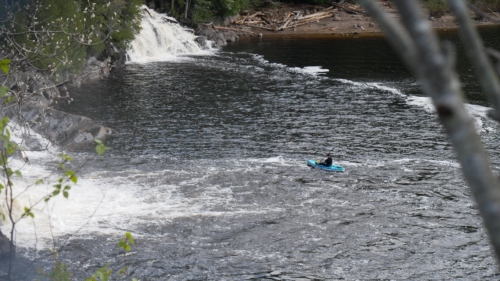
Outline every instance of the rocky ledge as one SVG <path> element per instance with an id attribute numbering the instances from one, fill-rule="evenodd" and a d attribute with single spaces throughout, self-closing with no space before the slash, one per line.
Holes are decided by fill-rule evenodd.
<path id="1" fill-rule="evenodd" d="M 212 25 L 204 25 L 198 29 L 195 34 L 199 37 L 196 40 L 199 45 L 203 46 L 207 46 L 207 40 L 214 42 L 217 47 L 221 47 L 227 45 L 228 42 L 234 42 L 239 39 L 239 35 L 235 32 L 231 30 L 219 30 L 215 29 Z"/>
<path id="2" fill-rule="evenodd" d="M 57 86 L 45 76 L 33 70 L 12 73 L 0 80 L 0 84 L 4 84 L 13 92 L 18 94 L 18 102 L 12 102 L 0 108 L 3 116 L 9 117 L 13 121 L 24 127 L 28 127 L 37 133 L 43 136 L 58 146 L 66 146 L 87 141 L 91 141 L 95 138 L 103 138 L 112 133 L 110 129 L 97 124 L 89 118 L 75 115 L 67 113 L 57 110 L 51 107 L 59 100 L 71 100 L 65 86 Z M 100 78 L 109 75 L 110 67 L 110 61 L 101 62 L 92 57 L 87 60 L 82 74 L 75 78 L 73 84 L 77 86 L 87 81 Z"/>

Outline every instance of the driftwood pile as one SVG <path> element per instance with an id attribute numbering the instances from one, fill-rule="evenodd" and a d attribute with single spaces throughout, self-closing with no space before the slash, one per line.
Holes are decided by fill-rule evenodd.
<path id="1" fill-rule="evenodd" d="M 334 17 L 339 9 L 345 10 L 346 12 L 356 14 L 367 14 L 359 8 L 359 6 L 346 3 L 336 4 L 332 6 L 311 14 L 306 14 L 306 12 L 301 10 L 297 11 L 285 12 L 279 10 L 275 12 L 264 12 L 260 11 L 252 14 L 244 15 L 240 15 L 238 19 L 232 22 L 236 25 L 240 25 L 274 31 L 280 31 L 288 28 L 292 28 L 318 21 L 324 18 Z"/>

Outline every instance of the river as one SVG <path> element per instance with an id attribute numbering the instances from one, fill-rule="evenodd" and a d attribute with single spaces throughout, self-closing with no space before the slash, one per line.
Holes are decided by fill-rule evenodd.
<path id="1" fill-rule="evenodd" d="M 43 258 L 52 236 L 56 237 L 59 245 L 66 243 L 58 258 L 69 265 L 77 281 L 89 276 L 97 269 L 107 264 L 116 272 L 126 264 L 130 275 L 141 280 L 394 280 L 409 279 L 498 280 L 498 270 L 479 214 L 454 154 L 428 99 L 422 96 L 416 82 L 381 37 L 333 38 L 325 36 L 241 39 L 219 51 L 174 56 L 170 59 L 129 64 L 104 79 L 70 90 L 74 103 L 58 105 L 60 109 L 86 116 L 114 130 L 114 135 L 104 142 L 113 149 L 97 158 L 92 145 L 72 147 L 64 151 L 76 158 L 71 168 L 78 170 L 79 181 L 71 190 L 69 199 L 57 198 L 51 206 L 35 214 L 45 222 L 19 224 L 17 236 L 24 257 L 39 257 L 34 267 L 50 268 L 51 258 Z M 475 121 L 495 168 L 499 166 L 498 125 L 485 118 L 486 103 L 472 76 L 472 72 L 459 48 L 458 69 L 469 102 L 467 106 Z M 49 153 L 33 153 L 24 174 L 26 182 L 56 171 L 54 165 L 59 148 Z M 335 163 L 346 167 L 345 173 L 330 173 L 306 167 L 306 159 L 319 159 L 331 151 Z M 115 245 L 125 232 L 131 232 L 136 242 L 126 256 Z M 486 29 L 484 33 L 487 44 L 498 46 L 498 29 Z M 442 37 L 457 43 L 456 34 L 447 31 Z M 51 185 L 42 190 L 38 194 L 50 191 Z M 34 272 L 24 270 L 25 278 Z M 38 229 L 35 241 L 32 229 Z"/>

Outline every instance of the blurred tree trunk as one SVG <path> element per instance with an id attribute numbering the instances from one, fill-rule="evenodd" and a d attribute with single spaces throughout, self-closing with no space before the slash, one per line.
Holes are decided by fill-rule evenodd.
<path id="1" fill-rule="evenodd" d="M 431 97 L 436 108 L 439 119 L 452 143 L 466 180 L 473 194 L 488 233 L 498 261 L 500 260 L 500 186 L 498 176 L 494 174 L 480 138 L 470 117 L 464 107 L 465 98 L 460 87 L 460 82 L 454 67 L 454 46 L 450 43 L 440 42 L 418 0 L 393 0 L 401 17 L 402 23 L 393 19 L 376 0 L 359 0 L 359 2 L 381 26 L 387 38 L 420 82 L 423 92 Z M 489 101 L 495 109 L 488 115 L 499 118 L 498 110 L 500 107 L 500 86 L 497 75 L 486 55 L 482 41 L 471 20 L 464 0 L 452 0 L 447 1 L 460 26 L 461 40 L 469 56 L 476 71 L 476 75 Z"/>
<path id="2" fill-rule="evenodd" d="M 189 0 L 186 0 L 185 9 L 184 18 L 187 18 L 188 16 L 188 10 L 189 4 Z"/>

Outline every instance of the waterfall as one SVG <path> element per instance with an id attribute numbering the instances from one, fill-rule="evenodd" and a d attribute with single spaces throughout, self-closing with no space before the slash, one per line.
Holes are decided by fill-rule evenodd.
<path id="1" fill-rule="evenodd" d="M 175 19 L 158 13 L 142 5 L 143 17 L 141 23 L 141 31 L 130 44 L 130 48 L 127 52 L 127 63 L 141 63 L 157 61 L 167 61 L 176 60 L 185 55 L 207 55 L 213 53 L 212 48 L 203 48 L 195 42 L 196 37 L 193 33 L 179 25 Z"/>

